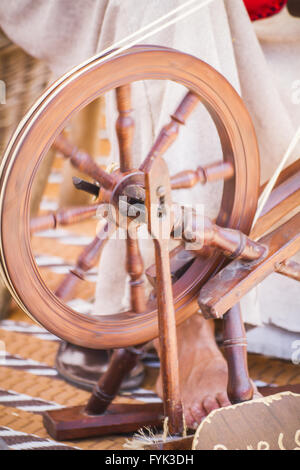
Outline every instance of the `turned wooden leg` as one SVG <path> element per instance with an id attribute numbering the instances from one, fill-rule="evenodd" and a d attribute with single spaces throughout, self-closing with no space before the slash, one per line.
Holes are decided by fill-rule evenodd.
<path id="1" fill-rule="evenodd" d="M 59 440 L 77 439 L 95 436 L 101 436 L 109 434 L 118 434 L 134 432 L 146 426 L 161 428 L 164 418 L 163 408 L 162 403 L 112 403 L 112 401 L 119 391 L 121 384 L 126 375 L 131 371 L 136 364 L 138 356 L 141 354 L 141 349 L 133 348 L 126 348 L 114 350 L 108 369 L 96 385 L 86 406 L 75 406 L 52 410 L 43 413 L 43 422 L 48 432 L 54 439 Z"/>
<path id="2" fill-rule="evenodd" d="M 96 385 L 88 402 L 85 411 L 87 414 L 94 415 L 98 415 L 104 412 L 118 393 L 122 382 L 125 377 L 135 366 L 137 362 L 137 359 L 141 352 L 140 350 L 131 348 L 118 349 L 114 351 L 108 368 L 105 374 L 100 379 Z"/>
<path id="3" fill-rule="evenodd" d="M 251 400 L 253 396 L 253 388 L 249 376 L 247 360 L 247 341 L 239 303 L 233 307 L 224 315 L 223 320 L 224 349 L 228 365 L 228 385 L 227 389 L 229 398 L 233 404 L 249 400 Z"/>
<path id="4" fill-rule="evenodd" d="M 125 375 L 129 373 L 136 364 L 137 358 L 141 354 L 141 349 L 129 348 L 124 349 L 118 349 L 114 351 L 108 370 L 99 381 L 94 390 L 86 406 L 76 406 L 52 410 L 43 413 L 43 422 L 49 434 L 57 440 L 75 439 L 112 434 L 117 434 L 134 432 L 146 426 L 161 427 L 164 419 L 163 408 L 162 403 L 111 403 L 118 392 Z"/>

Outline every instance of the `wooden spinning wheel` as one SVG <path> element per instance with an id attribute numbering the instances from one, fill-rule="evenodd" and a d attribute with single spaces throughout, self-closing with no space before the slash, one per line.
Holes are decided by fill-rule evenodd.
<path id="1" fill-rule="evenodd" d="M 110 200 L 112 192 L 122 194 L 128 185 L 143 184 L 143 171 L 131 167 L 131 145 L 134 123 L 131 117 L 130 90 L 129 82 L 154 78 L 174 80 L 188 87 L 189 91 L 173 115 L 169 124 L 163 128 L 148 155 L 162 155 L 175 139 L 180 127 L 200 100 L 211 114 L 218 130 L 223 150 L 223 161 L 211 163 L 205 168 L 196 168 L 171 177 L 172 188 L 189 187 L 199 182 L 209 184 L 210 180 L 225 179 L 223 196 L 217 224 L 248 232 L 256 209 L 259 176 L 258 155 L 255 136 L 250 119 L 240 98 L 222 76 L 206 64 L 190 56 L 164 48 L 150 47 L 136 47 L 98 66 L 96 60 L 56 85 L 41 98 L 39 105 L 33 108 L 18 130 L 5 156 L 1 180 L 2 249 L 2 267 L 6 279 L 22 307 L 54 334 L 79 345 L 92 348 L 112 348 L 140 344 L 157 336 L 157 312 L 155 303 L 142 298 L 142 285 L 138 283 L 143 266 L 131 262 L 139 258 L 137 243 L 128 240 L 129 259 L 128 266 L 132 280 L 132 312 L 121 313 L 117 315 L 88 318 L 73 311 L 60 301 L 45 285 L 38 273 L 30 248 L 30 232 L 80 220 L 95 214 L 97 205 L 60 211 L 56 214 L 34 220 L 29 224 L 29 207 L 30 191 L 35 173 L 47 150 L 72 114 L 98 96 L 112 88 L 116 88 L 119 112 L 117 130 L 120 146 L 120 170 L 109 174 L 96 165 L 89 156 L 77 150 L 61 136 L 57 138 L 55 146 L 78 168 L 100 184 L 99 203 Z M 174 305 L 178 324 L 195 311 L 189 304 L 195 300 L 200 287 L 210 275 L 223 265 L 224 259 L 216 249 L 214 254 L 208 259 L 196 259 L 185 273 L 173 285 Z M 76 271 L 70 274 L 57 291 L 58 297 L 65 299 L 73 285 L 98 260 L 100 252 L 109 236 L 109 232 L 103 232 L 85 251 L 78 261 Z"/>
<path id="2" fill-rule="evenodd" d="M 171 433 L 178 434 L 182 428 L 180 400 L 176 391 L 176 361 L 169 358 L 176 355 L 176 341 L 175 322 L 179 324 L 195 312 L 199 290 L 211 276 L 223 267 L 228 257 L 255 260 L 263 254 L 264 249 L 247 238 L 257 205 L 259 178 L 259 161 L 256 139 L 252 123 L 241 99 L 228 82 L 212 68 L 196 58 L 167 48 L 148 46 L 137 46 L 110 59 L 97 58 L 59 80 L 45 93 L 22 121 L 6 152 L 1 171 L 1 267 L 3 276 L 14 297 L 23 309 L 52 333 L 74 344 L 94 349 L 125 348 L 142 344 L 160 335 L 163 354 L 162 363 L 166 382 L 165 412 L 168 416 Z M 154 228 L 154 219 L 158 214 L 145 220 L 154 238 L 156 254 L 156 266 L 151 267 L 148 274 L 156 284 L 157 298 L 145 298 L 142 277 L 144 267 L 137 240 L 132 237 L 127 238 L 127 270 L 130 276 L 131 310 L 113 315 L 87 316 L 74 311 L 63 302 L 87 271 L 99 261 L 101 252 L 114 229 L 113 225 L 109 220 L 78 259 L 76 266 L 66 277 L 55 293 L 51 292 L 39 274 L 30 245 L 30 233 L 79 221 L 95 215 L 98 206 L 109 201 L 117 208 L 121 196 L 128 196 L 128 207 L 138 201 L 151 213 L 151 205 L 156 203 L 164 208 L 171 204 L 171 189 L 189 188 L 199 183 L 206 184 L 217 180 L 224 180 L 222 200 L 216 224 L 205 218 L 202 237 L 205 247 L 210 247 L 209 257 L 196 249 L 193 256 L 178 264 L 177 252 L 185 249 L 180 247 L 169 255 L 166 245 Z M 91 157 L 73 146 L 60 132 L 73 114 L 99 96 L 115 88 L 119 115 L 116 126 L 120 152 L 120 169 L 108 173 L 95 163 Z M 131 151 L 134 127 L 131 111 L 130 82 L 153 79 L 176 81 L 187 88 L 186 95 L 158 136 L 140 168 L 133 168 Z M 30 194 L 35 175 L 47 151 L 52 144 L 76 167 L 93 179 L 98 185 L 79 181 L 76 185 L 96 195 L 97 201 L 93 205 L 63 209 L 51 214 L 30 220 L 29 208 Z M 164 152 L 173 144 L 180 129 L 200 101 L 211 115 L 218 132 L 224 160 L 209 162 L 207 166 L 189 169 L 169 177 L 163 158 Z M 87 408 L 89 415 L 99 415 L 105 410 L 116 392 L 116 384 L 107 386 L 106 382 L 101 394 L 98 387 Z M 132 348 L 119 351 L 113 360 L 127 370 L 132 362 Z M 177 206 L 169 233 L 183 223 Z M 245 399 L 250 398 L 249 381 L 246 376 L 246 388 L 239 394 Z M 48 422 L 48 427 L 56 437 L 61 437 L 58 425 L 55 430 Z M 151 422 L 161 421 L 160 408 Z M 86 434 L 67 434 L 63 437 L 79 437 Z M 240 326 L 241 319 L 237 314 L 235 321 Z M 173 284 L 170 277 L 172 271 Z"/>

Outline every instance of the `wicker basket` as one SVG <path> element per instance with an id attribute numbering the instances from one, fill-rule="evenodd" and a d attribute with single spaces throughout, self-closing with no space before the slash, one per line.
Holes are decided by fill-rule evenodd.
<path id="1" fill-rule="evenodd" d="M 10 41 L 0 30 L 0 79 L 5 83 L 6 91 L 6 100 L 5 104 L 0 104 L 0 160 L 2 157 L 6 146 L 13 132 L 26 112 L 46 87 L 50 77 L 50 72 L 47 66 L 42 62 L 30 56 L 17 46 Z"/>
<path id="2" fill-rule="evenodd" d="M 10 138 L 21 119 L 29 108 L 42 92 L 48 84 L 50 77 L 50 72 L 47 66 L 40 61 L 30 56 L 17 46 L 12 43 L 0 30 L 0 79 L 5 83 L 5 103 L 0 104 L 0 161 Z M 0 278 L 0 319 L 7 315 L 10 303 L 10 295 Z"/>

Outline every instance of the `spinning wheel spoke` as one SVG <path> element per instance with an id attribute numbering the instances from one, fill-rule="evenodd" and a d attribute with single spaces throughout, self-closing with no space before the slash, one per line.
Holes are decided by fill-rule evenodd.
<path id="1" fill-rule="evenodd" d="M 199 166 L 196 170 L 187 170 L 180 172 L 176 174 L 171 177 L 171 189 L 177 189 L 192 188 L 198 183 L 205 184 L 209 182 L 221 180 L 225 180 L 229 179 L 234 176 L 234 169 L 233 164 L 229 162 L 220 161 L 203 167 Z"/>
<path id="2" fill-rule="evenodd" d="M 142 277 L 144 272 L 144 268 L 143 261 L 140 251 L 137 236 L 137 225 L 133 228 L 131 227 L 127 232 L 127 258 L 126 263 L 127 271 L 130 277 L 131 303 L 132 310 L 137 313 L 141 313 L 145 310 L 146 304 L 145 292 L 144 287 L 144 281 Z M 134 236 L 131 236 L 130 230 L 134 230 Z"/>
<path id="3" fill-rule="evenodd" d="M 89 154 L 81 151 L 67 139 L 61 134 L 56 138 L 56 139 L 53 145 L 65 158 L 69 158 L 72 164 L 72 165 L 98 182 L 106 189 L 111 189 L 114 185 L 114 181 L 113 177 L 98 166 Z"/>
<path id="4" fill-rule="evenodd" d="M 119 116 L 116 123 L 116 130 L 119 144 L 120 160 L 120 168 L 121 172 L 126 172 L 132 169 L 132 143 L 134 131 L 134 121 L 131 115 L 130 115 L 132 111 L 131 106 L 131 90 L 130 85 L 125 85 L 120 87 L 116 88 L 116 92 L 117 106 L 119 112 Z"/>
<path id="5" fill-rule="evenodd" d="M 74 207 L 64 209 L 60 209 L 54 212 L 44 215 L 33 218 L 30 221 L 30 233 L 33 234 L 40 231 L 57 228 L 57 226 L 62 225 L 69 225 L 77 223 L 83 221 L 92 217 L 96 214 L 99 204 L 90 205 Z"/>
<path id="6" fill-rule="evenodd" d="M 80 280 L 84 280 L 85 273 L 95 266 L 99 261 L 103 248 L 115 229 L 115 225 L 107 222 L 103 218 L 103 225 L 92 242 L 85 248 L 78 258 L 75 267 L 65 277 L 62 282 L 55 291 L 56 296 L 64 300 L 68 300 L 71 296 L 75 287 Z"/>
<path id="7" fill-rule="evenodd" d="M 199 97 L 192 92 L 190 90 L 185 96 L 178 107 L 173 115 L 171 115 L 171 119 L 170 123 L 164 126 L 160 132 L 155 142 L 146 158 L 139 169 L 144 170 L 147 164 L 153 157 L 162 156 L 176 139 L 178 135 L 179 131 L 180 125 L 184 125 L 186 120 L 195 108 L 199 102 Z"/>

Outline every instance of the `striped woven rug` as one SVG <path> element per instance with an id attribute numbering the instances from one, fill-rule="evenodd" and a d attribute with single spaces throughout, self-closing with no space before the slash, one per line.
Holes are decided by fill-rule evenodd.
<path id="1" fill-rule="evenodd" d="M 73 442 L 55 442 L 47 433 L 42 424 L 42 413 L 47 410 L 68 406 L 81 405 L 87 402 L 90 393 L 74 387 L 61 379 L 54 366 L 56 354 L 60 340 L 33 322 L 13 303 L 9 318 L 0 322 L 0 446 L 15 450 L 70 449 L 106 449 L 121 450 L 126 438 L 122 436 L 111 436 L 89 439 Z M 91 220 L 63 229 L 38 233 L 32 240 L 32 249 L 41 273 L 50 288 L 55 288 L 74 263 L 76 258 L 95 233 L 95 221 Z M 268 359 L 257 355 L 249 355 L 250 375 L 259 384 L 286 385 L 300 382 L 300 367 L 284 361 Z M 158 372 L 158 361 L 150 355 L 146 360 L 146 376 L 142 388 L 117 397 L 115 402 L 150 401 L 160 400 L 153 391 Z M 82 282 L 74 297 L 69 303 L 71 307 L 83 313 L 90 313 L 92 306 L 96 277 L 96 273 L 92 269 L 87 280 Z M 56 198 L 61 180 L 60 175 L 61 161 L 57 159 L 50 177 L 41 206 L 41 211 L 55 210 L 57 206 Z"/>

